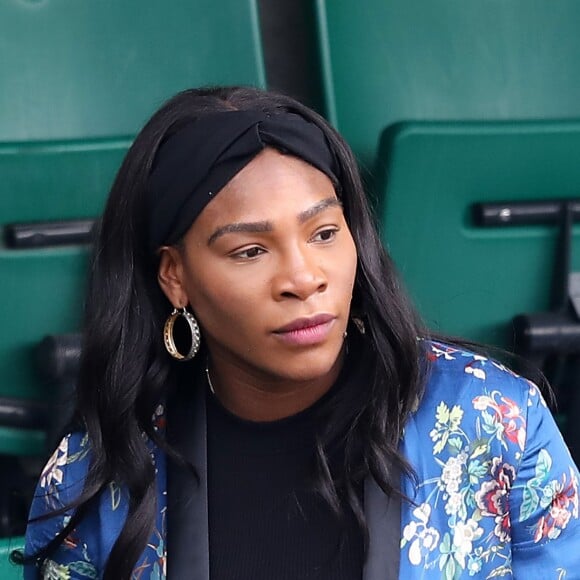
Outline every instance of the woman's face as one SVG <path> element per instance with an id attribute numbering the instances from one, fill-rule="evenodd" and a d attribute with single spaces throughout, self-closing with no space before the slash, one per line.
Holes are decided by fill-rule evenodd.
<path id="1" fill-rule="evenodd" d="M 218 368 L 222 377 L 225 367 L 271 384 L 315 380 L 336 372 L 348 319 L 357 263 L 356 249 L 331 181 L 326 175 L 300 159 L 267 148 L 233 178 L 205 208 L 188 231 L 180 248 L 165 248 L 161 251 L 160 284 L 174 306 L 179 307 L 189 304 L 202 329 L 202 337 L 210 351 L 212 366 Z"/>

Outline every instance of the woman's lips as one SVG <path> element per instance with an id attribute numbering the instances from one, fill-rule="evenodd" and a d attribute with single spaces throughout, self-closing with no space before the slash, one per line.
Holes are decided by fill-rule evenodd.
<path id="1" fill-rule="evenodd" d="M 303 346 L 316 344 L 324 341 L 327 337 L 336 319 L 335 316 L 328 314 L 321 314 L 308 318 L 300 318 L 274 331 L 274 335 L 287 344 L 294 345 Z"/>

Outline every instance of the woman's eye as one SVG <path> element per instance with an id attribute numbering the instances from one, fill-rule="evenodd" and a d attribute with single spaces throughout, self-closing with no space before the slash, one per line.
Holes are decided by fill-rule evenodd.
<path id="1" fill-rule="evenodd" d="M 234 258 L 241 259 L 254 259 L 260 255 L 265 251 L 259 247 L 251 247 L 246 249 L 236 252 L 232 255 Z"/>
<path id="2" fill-rule="evenodd" d="M 317 233 L 313 236 L 313 241 L 318 242 L 328 242 L 334 239 L 338 231 L 338 228 L 329 228 L 322 230 Z"/>

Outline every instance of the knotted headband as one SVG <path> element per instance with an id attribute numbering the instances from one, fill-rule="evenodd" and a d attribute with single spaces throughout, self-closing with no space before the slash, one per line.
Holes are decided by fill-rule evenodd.
<path id="1" fill-rule="evenodd" d="M 271 146 L 285 153 L 289 153 L 304 160 L 326 174 L 336 186 L 338 172 L 336 160 L 321 129 L 294 113 L 271 114 L 258 111 L 226 111 L 206 116 L 187 124 L 164 142 L 158 150 L 153 169 L 147 185 L 150 245 L 153 251 L 162 245 L 174 243 L 181 238 L 211 199 L 244 167 L 266 147 Z"/>

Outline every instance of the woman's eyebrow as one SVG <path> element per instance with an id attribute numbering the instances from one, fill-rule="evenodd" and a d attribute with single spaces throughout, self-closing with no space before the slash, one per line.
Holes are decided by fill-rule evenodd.
<path id="1" fill-rule="evenodd" d="M 271 221 L 260 221 L 256 222 L 234 222 L 217 228 L 208 239 L 207 243 L 208 247 L 220 237 L 226 234 L 243 232 L 252 233 L 259 233 L 270 232 L 274 229 Z M 299 223 L 303 223 L 307 221 L 330 207 L 342 207 L 341 201 L 334 197 L 329 197 L 315 204 L 309 208 L 299 213 L 297 217 Z"/>
<path id="2" fill-rule="evenodd" d="M 305 210 L 298 215 L 298 219 L 299 223 L 303 223 L 330 207 L 342 207 L 342 203 L 335 197 L 329 197 L 315 204 L 311 207 Z"/>
<path id="3" fill-rule="evenodd" d="M 269 221 L 261 221 L 257 222 L 236 222 L 219 227 L 212 233 L 207 242 L 208 246 L 215 242 L 220 237 L 229 233 L 245 232 L 252 233 L 258 233 L 269 232 L 273 230 L 273 224 Z"/>

